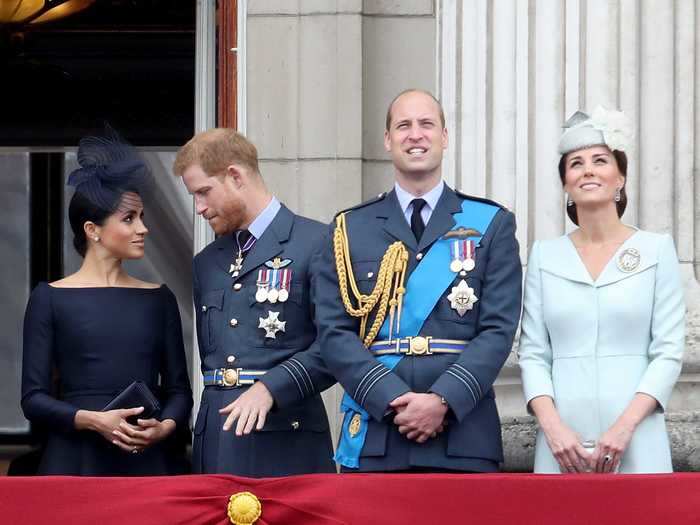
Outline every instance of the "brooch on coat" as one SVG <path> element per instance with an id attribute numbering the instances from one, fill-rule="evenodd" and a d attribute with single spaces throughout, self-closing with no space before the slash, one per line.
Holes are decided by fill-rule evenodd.
<path id="1" fill-rule="evenodd" d="M 641 261 L 641 256 L 638 250 L 633 248 L 627 248 L 619 255 L 616 261 L 617 266 L 619 270 L 625 273 L 631 273 L 637 269 Z"/>

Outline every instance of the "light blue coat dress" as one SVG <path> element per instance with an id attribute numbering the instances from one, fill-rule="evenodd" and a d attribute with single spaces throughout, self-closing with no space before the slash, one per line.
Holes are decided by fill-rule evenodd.
<path id="1" fill-rule="evenodd" d="M 562 420 L 584 440 L 597 440 L 615 421 L 628 405 L 637 392 L 648 394 L 658 400 L 658 409 L 639 425 L 621 461 L 620 472 L 631 473 L 672 472 L 670 448 L 663 413 L 681 369 L 685 334 L 685 308 L 679 268 L 673 240 L 668 236 L 637 230 L 618 250 L 597 279 L 593 281 L 568 236 L 533 244 L 527 270 L 519 357 L 526 403 L 541 395 L 552 396 Z M 535 473 L 559 473 L 559 467 L 540 429 L 536 440 Z M 626 254 L 630 263 L 630 249 L 639 252 L 638 265 L 630 264 L 623 272 L 618 261 Z"/>

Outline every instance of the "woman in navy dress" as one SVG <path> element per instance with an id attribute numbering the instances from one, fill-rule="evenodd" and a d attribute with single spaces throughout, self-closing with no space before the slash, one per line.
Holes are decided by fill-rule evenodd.
<path id="1" fill-rule="evenodd" d="M 25 315 L 22 384 L 22 408 L 27 419 L 47 429 L 48 439 L 39 468 L 39 474 L 94 475 L 160 475 L 181 472 L 183 457 L 177 457 L 175 430 L 187 429 L 192 402 L 178 307 L 173 293 L 165 286 L 141 281 L 127 274 L 121 261 L 143 257 L 146 230 L 141 195 L 149 177 L 148 168 L 133 148 L 113 136 L 107 139 L 88 138 L 81 141 L 77 157 L 81 167 L 72 173 L 67 183 L 76 189 L 69 206 L 69 216 L 76 249 L 84 258 L 81 268 L 74 274 L 53 283 L 40 283 L 32 292 Z M 136 380 L 144 382 L 159 398 L 161 410 L 156 418 L 138 419 L 143 407 L 101 411 L 119 392 Z M 129 416 L 136 420 L 134 424 L 127 422 Z M 58 388 L 54 392 L 54 375 Z"/>

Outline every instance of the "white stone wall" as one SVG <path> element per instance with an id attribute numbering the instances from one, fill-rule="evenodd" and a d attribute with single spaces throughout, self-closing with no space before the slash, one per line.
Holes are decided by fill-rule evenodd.
<path id="1" fill-rule="evenodd" d="M 670 404 L 669 422 L 674 440 L 674 459 L 678 468 L 700 468 L 697 438 L 692 438 L 700 416 L 700 294 L 697 280 L 700 268 L 700 120 L 696 112 L 700 98 L 697 82 L 700 78 L 700 4 L 694 0 L 661 1 L 657 0 L 472 0 L 468 2 L 441 0 L 438 6 L 440 93 L 447 112 L 452 143 L 446 177 L 465 192 L 488 196 L 509 206 L 516 213 L 523 264 L 533 240 L 558 236 L 574 227 L 566 218 L 562 191 L 557 171 L 558 155 L 556 150 L 561 123 L 577 109 L 592 110 L 597 104 L 624 110 L 636 124 L 637 136 L 629 155 L 628 183 L 629 206 L 622 220 L 645 229 L 674 235 L 685 282 L 688 307 L 688 338 L 683 373 Z M 514 352 L 500 377 L 497 391 L 513 468 L 524 469 L 531 464 L 531 424 L 524 407 Z"/>

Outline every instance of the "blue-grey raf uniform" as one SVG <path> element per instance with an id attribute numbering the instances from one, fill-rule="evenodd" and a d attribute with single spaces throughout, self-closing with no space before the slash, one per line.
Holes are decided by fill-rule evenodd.
<path id="1" fill-rule="evenodd" d="M 314 320 L 314 309 L 310 294 L 309 263 L 326 230 L 321 223 L 296 215 L 283 205 L 244 258 L 242 267 L 235 278 L 230 271 L 238 248 L 233 235 L 222 236 L 202 250 L 194 259 L 194 301 L 196 310 L 199 347 L 205 386 L 194 431 L 193 468 L 196 473 L 226 473 L 251 477 L 263 477 L 335 471 L 332 459 L 332 447 L 327 416 L 319 393 L 336 382 L 322 363 Z M 263 430 L 239 437 L 233 431 L 221 431 L 226 417 L 218 411 L 239 397 L 254 380 L 262 380 L 274 399 L 274 406 L 268 414 Z M 286 301 L 260 302 L 256 297 L 260 270 L 271 270 L 275 259 L 292 273 Z M 260 328 L 262 319 L 270 329 Z"/>
<path id="2" fill-rule="evenodd" d="M 368 414 L 366 437 L 359 455 L 359 471 L 384 471 L 426 469 L 486 472 L 496 471 L 503 460 L 501 429 L 492 386 L 511 349 L 521 310 L 521 268 L 513 214 L 494 202 L 457 193 L 445 185 L 419 243 L 415 238 L 399 204 L 395 190 L 349 210 L 345 217 L 354 276 L 362 293 L 369 294 L 374 287 L 382 257 L 390 244 L 400 240 L 409 252 L 407 294 L 411 294 L 410 281 L 412 273 L 441 237 L 455 229 L 455 216 L 466 199 L 491 207 L 494 213 L 475 250 L 475 267 L 466 275 L 448 275 L 449 285 L 441 294 L 417 335 L 438 339 L 467 341 L 461 353 L 434 353 L 430 355 L 405 355 L 391 371 L 358 338 L 359 320 L 348 315 L 341 300 L 334 253 L 330 240 L 317 257 L 316 308 L 322 354 L 326 364 L 352 399 Z M 422 444 L 409 440 L 398 432 L 388 403 L 408 391 L 420 393 L 432 392 L 442 397 L 449 406 L 445 431 Z M 459 315 L 448 295 L 464 278 L 478 299 L 465 314 Z M 450 257 L 446 255 L 443 266 L 449 271 Z M 351 428 L 349 434 L 353 437 L 361 425 Z"/>

